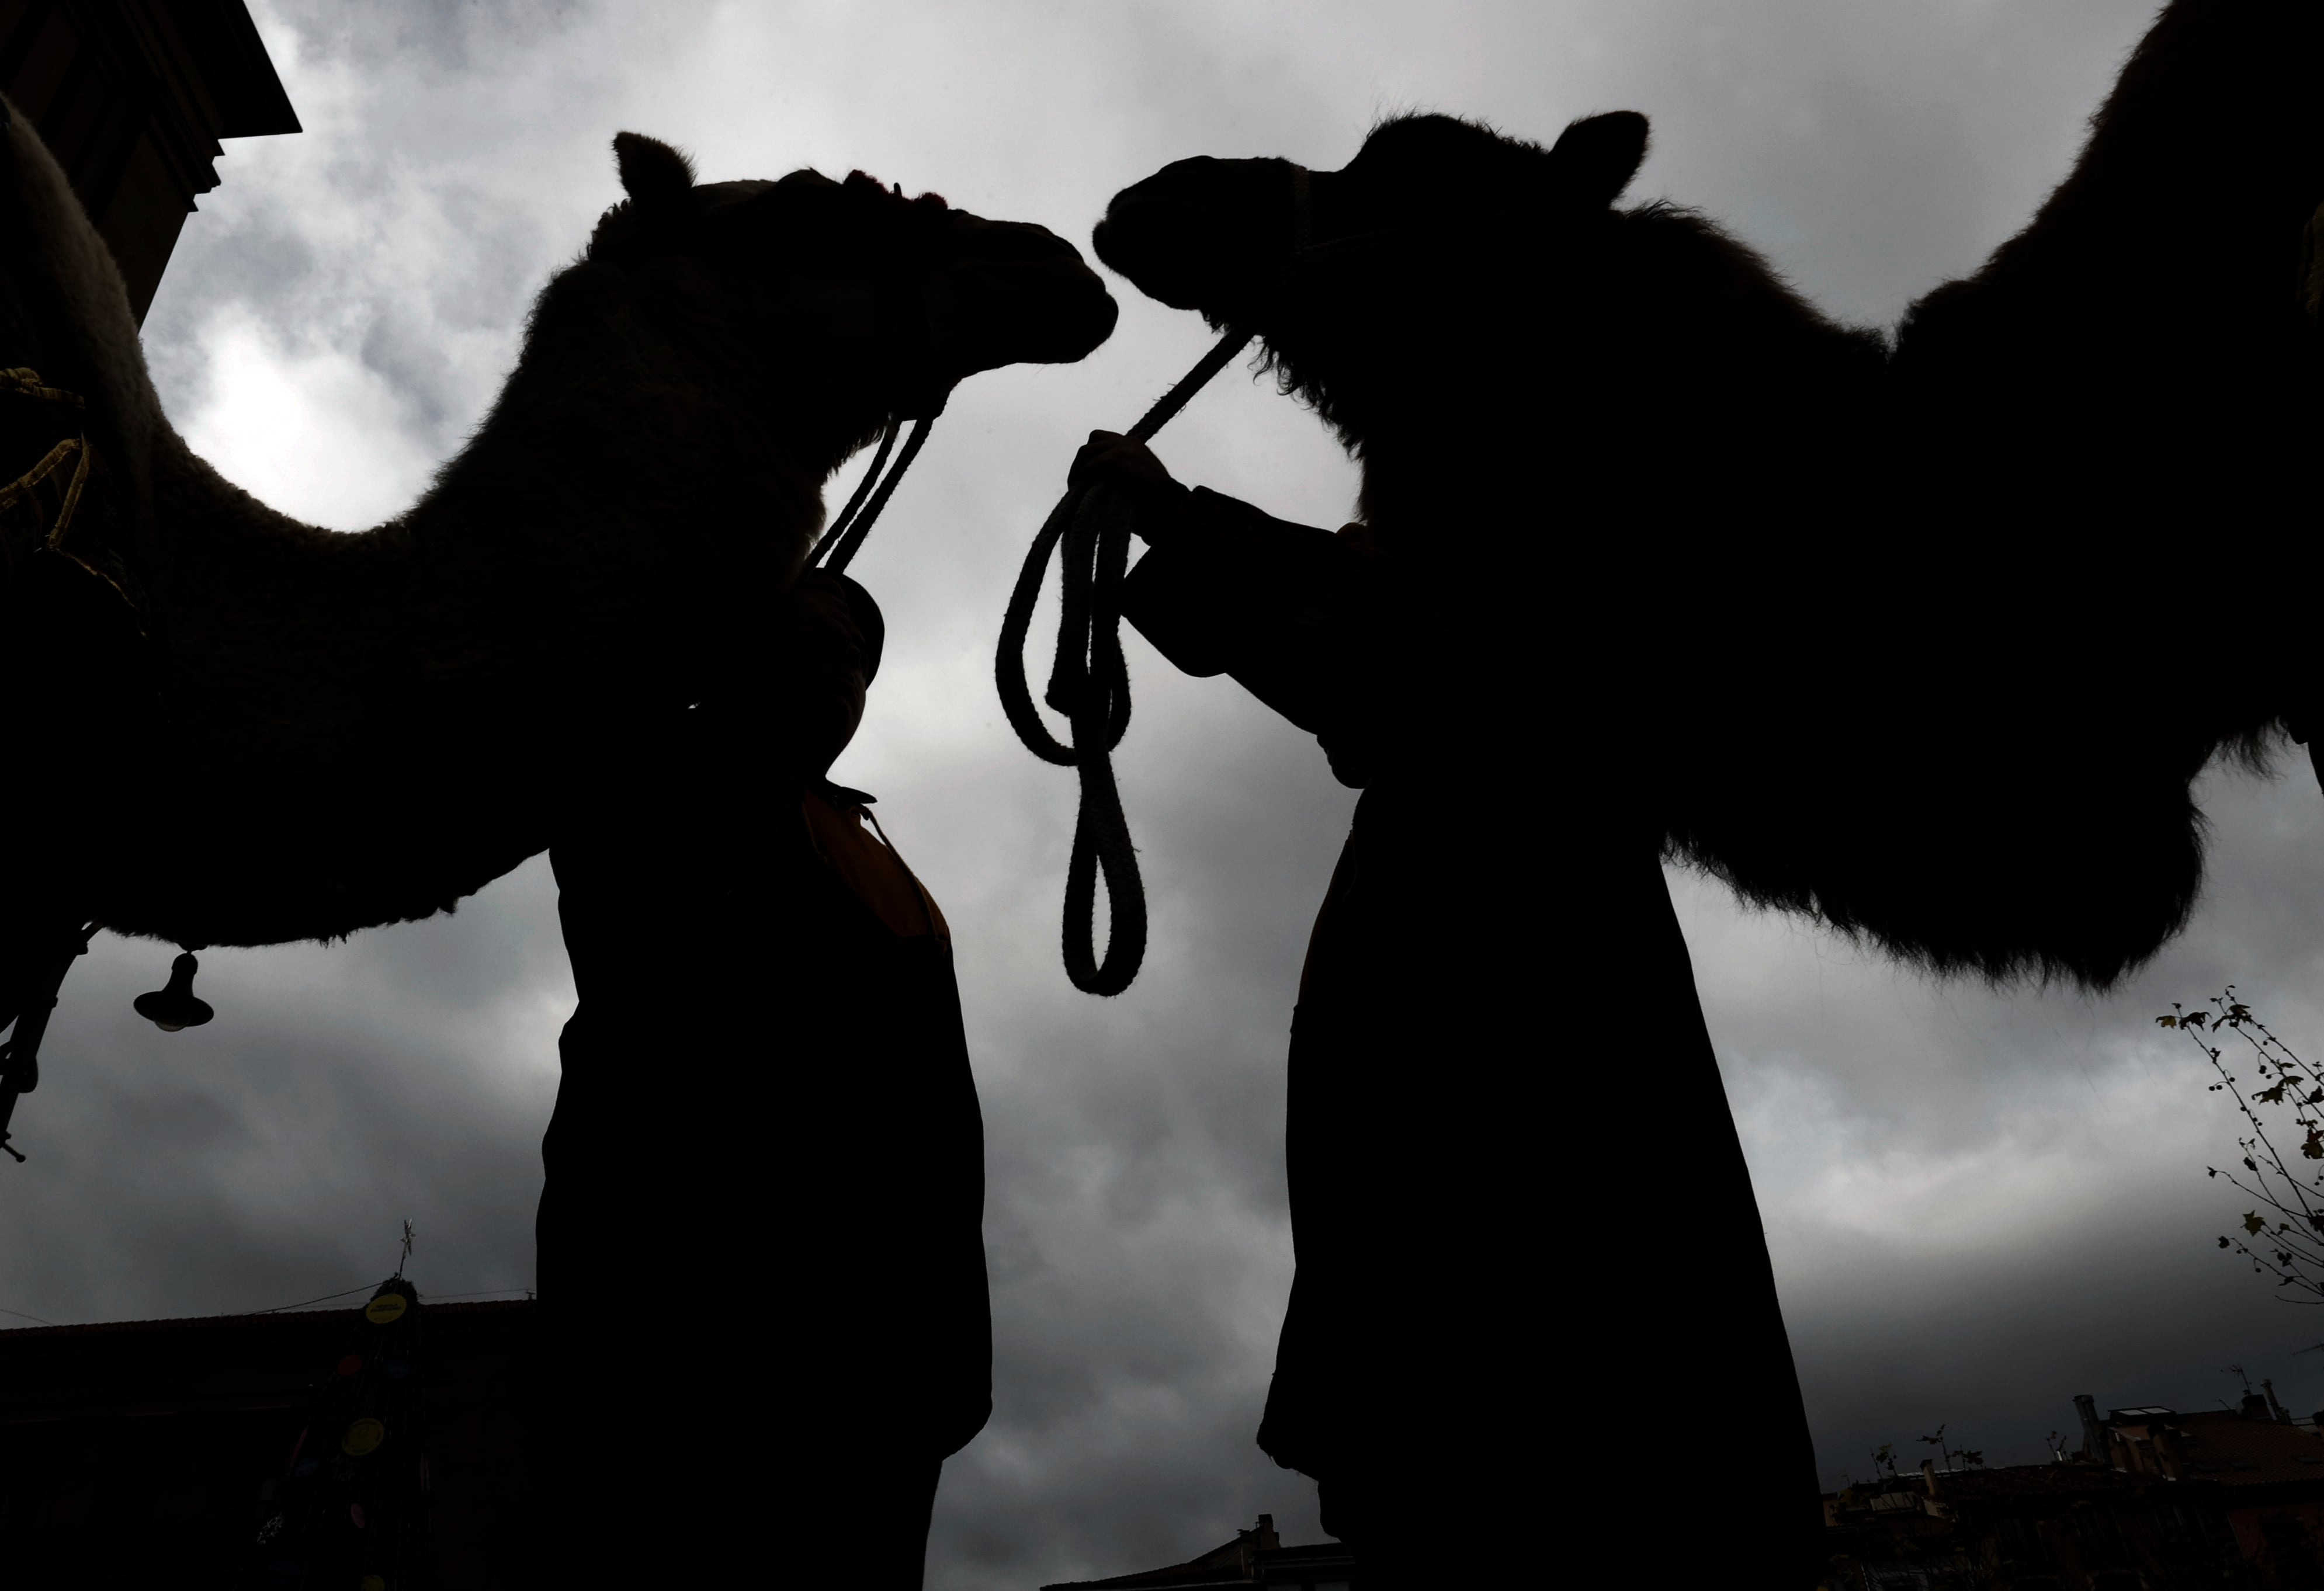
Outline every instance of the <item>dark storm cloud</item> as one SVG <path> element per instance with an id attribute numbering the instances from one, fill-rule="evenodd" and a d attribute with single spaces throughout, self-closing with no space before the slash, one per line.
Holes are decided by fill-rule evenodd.
<path id="1" fill-rule="evenodd" d="M 308 134 L 231 146 L 148 321 L 148 349 L 177 421 L 227 473 L 292 512 L 349 528 L 397 512 L 483 414 L 513 354 L 524 305 L 616 195 L 605 141 L 626 125 L 685 143 L 712 178 L 856 167 L 1084 241 L 1113 189 L 1181 155 L 1276 153 L 1336 167 L 1385 112 L 1451 109 L 1544 140 L 1586 112 L 1631 106 L 1655 118 L 1655 148 L 1636 188 L 1719 216 L 1835 313 L 1878 325 L 2016 228 L 2071 159 L 2084 119 L 2145 20 L 2146 2 L 1864 4 L 1857 0 L 1574 0 L 1546 5 L 259 7 Z M 1207 345 L 1200 325 L 1125 292 L 1120 332 L 1082 366 L 996 372 L 964 387 L 856 568 L 889 612 L 890 648 L 864 734 L 836 773 L 881 794 L 882 819 L 951 917 L 987 1122 L 996 1347 L 994 1423 L 946 1469 L 930 1583 L 995 1590 L 1183 1559 L 1268 1509 L 1295 1539 L 1315 1539 L 1312 1490 L 1251 1445 L 1292 1265 L 1281 1172 L 1282 1045 L 1306 933 L 1352 804 L 1312 746 L 1222 682 L 1180 679 L 1132 638 L 1139 707 L 1120 770 L 1153 903 L 1154 948 L 1137 988 L 1113 1002 L 1074 995 L 1056 965 L 1073 780 L 1016 750 L 991 693 L 990 648 L 1018 558 L 1089 428 L 1123 426 Z M 2295 1356 L 2309 1326 L 2209 1246 L 2231 1211 L 2200 1173 L 2235 1128 L 2150 1018 L 2232 978 L 2323 1043 L 2314 791 L 2220 777 L 2206 786 L 2218 832 L 2215 887 L 2192 933 L 2129 988 L 2104 999 L 1927 984 L 1804 926 L 1744 915 L 1698 879 L 1675 884 L 1713 1034 L 1756 1171 L 1827 1473 L 1944 1421 L 1997 1460 L 2034 1458 L 2074 1393 L 2205 1406 L 2237 1357 L 2304 1408 L 2324 1400 L 2324 1356 Z M 405 1216 L 420 1226 L 420 1284 L 439 1294 L 528 1282 L 539 1149 L 570 989 L 540 860 L 446 918 L 318 947 L 205 955 L 214 1027 L 164 1038 L 126 1014 L 128 997 L 160 982 L 170 950 L 106 940 L 66 989 L 47 1081 L 20 1118 L 32 1165 L 0 1168 L 10 1201 L 0 1305 L 63 1320 L 197 1312 L 280 1303 L 377 1277 Z M 1354 474 L 1311 417 L 1240 372 L 1209 390 L 1159 444 L 1180 474 L 1326 526 L 1352 512 Z M 1716 1417 L 1720 1319 L 1679 1277 L 1637 1297 L 1572 1307 L 1698 1309 L 1703 1353 L 1689 1366 L 1576 1363 L 1574 1374 L 1629 1375 L 1680 1430 Z M 1484 756 L 1459 770 L 1480 835 L 1558 845 L 1545 795 Z M 1609 1200 L 1544 1240 L 1636 1244 L 1646 1273 L 1665 1261 Z M 633 1255 L 635 1286 L 717 1310 L 748 1277 L 664 1275 Z M 1540 1064 L 1588 1064 L 1615 1035 L 1544 1034 Z M 1843 659 L 1802 659 L 1803 713 Z M 1545 730 L 1528 759 L 1593 760 Z"/>

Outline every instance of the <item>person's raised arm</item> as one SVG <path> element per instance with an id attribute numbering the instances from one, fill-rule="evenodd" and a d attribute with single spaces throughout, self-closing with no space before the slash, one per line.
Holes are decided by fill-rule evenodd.
<path id="1" fill-rule="evenodd" d="M 1227 673 L 1296 726 L 1319 735 L 1343 780 L 1360 785 L 1372 758 L 1385 709 L 1379 676 L 1385 591 L 1380 564 L 1356 524 L 1333 532 L 1275 518 L 1240 500 L 1179 484 L 1148 447 L 1112 433 L 1096 432 L 1076 459 L 1072 482 L 1107 489 L 1148 548 L 1122 587 L 1122 615 L 1174 665 L 1198 677 Z"/>

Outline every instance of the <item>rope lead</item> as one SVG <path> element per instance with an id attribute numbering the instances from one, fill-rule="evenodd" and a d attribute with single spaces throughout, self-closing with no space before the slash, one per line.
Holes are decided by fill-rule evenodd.
<path id="1" fill-rule="evenodd" d="M 1061 932 L 1064 965 L 1071 983 L 1083 992 L 1109 996 L 1125 991 L 1140 968 L 1148 933 L 1145 894 L 1110 757 L 1126 734 L 1131 713 L 1130 685 L 1120 638 L 1120 589 L 1127 570 L 1130 529 L 1121 504 L 1102 487 L 1070 487 L 1045 520 L 1026 556 L 1005 612 L 996 657 L 996 682 L 1005 713 L 1022 744 L 1045 761 L 1077 768 L 1079 805 L 1067 871 Z M 1063 546 L 1058 643 L 1043 701 L 1069 722 L 1071 743 L 1056 740 L 1033 704 L 1023 660 L 1033 612 L 1052 556 Z M 1147 443 L 1250 342 L 1253 333 L 1231 327 L 1196 365 L 1130 429 L 1128 439 Z M 1111 921 L 1102 960 L 1096 945 L 1095 887 L 1102 873 Z"/>

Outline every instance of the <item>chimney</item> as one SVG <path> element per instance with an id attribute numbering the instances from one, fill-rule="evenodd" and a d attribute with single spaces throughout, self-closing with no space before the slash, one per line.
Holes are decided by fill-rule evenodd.
<path id="1" fill-rule="evenodd" d="M 2273 1418 L 2269 1407 L 2270 1400 L 2258 1393 L 2246 1393 L 2241 1400 L 2239 1412 L 2244 1418 L 2265 1421 Z"/>
<path id="2" fill-rule="evenodd" d="M 1921 1474 L 1930 1495 L 1933 1497 L 1938 1492 L 1938 1484 L 1934 1458 L 1924 1458 L 1921 1464 Z"/>
<path id="3" fill-rule="evenodd" d="M 2104 1428 L 2099 1421 L 2091 1394 L 2077 1394 L 2073 1399 L 2083 1434 L 2083 1447 L 2080 1455 L 2086 1462 L 2111 1466 L 2111 1457 Z"/>
<path id="4" fill-rule="evenodd" d="M 1258 1515 L 1256 1531 L 1257 1545 L 1260 1551 L 1272 1551 L 1279 1550 L 1281 1544 L 1271 1513 Z"/>
<path id="5" fill-rule="evenodd" d="M 2274 1393 L 2271 1380 L 2264 1378 L 2261 1384 L 2274 1422 L 2288 1424 L 2292 1423 L 2292 1416 Z"/>

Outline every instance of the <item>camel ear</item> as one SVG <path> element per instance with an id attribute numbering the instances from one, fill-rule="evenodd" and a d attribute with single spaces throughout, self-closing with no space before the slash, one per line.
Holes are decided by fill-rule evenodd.
<path id="1" fill-rule="evenodd" d="M 1611 205 L 1634 177 L 1646 154 L 1650 129 L 1646 116 L 1625 110 L 1576 120 L 1566 128 L 1549 152 L 1554 185 L 1563 197 L 1591 209 Z"/>
<path id="2" fill-rule="evenodd" d="M 642 209 L 660 208 L 684 198 L 694 187 L 694 170 L 685 155 L 669 143 L 632 132 L 621 132 L 612 141 L 622 184 L 626 193 Z"/>

